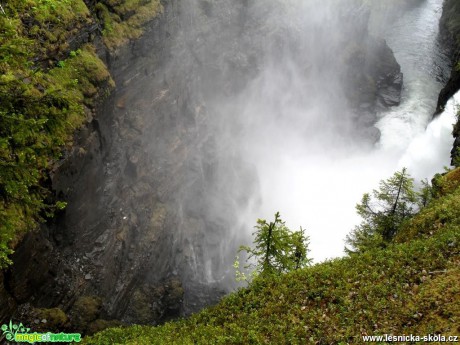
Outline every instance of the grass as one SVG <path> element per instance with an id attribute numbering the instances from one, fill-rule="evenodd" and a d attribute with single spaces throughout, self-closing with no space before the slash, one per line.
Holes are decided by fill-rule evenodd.
<path id="1" fill-rule="evenodd" d="M 385 249 L 375 250 L 326 262 L 274 278 L 253 281 L 247 288 L 241 289 L 225 297 L 220 303 L 186 319 L 168 323 L 159 327 L 138 326 L 108 329 L 84 340 L 84 344 L 360 344 L 362 335 L 397 334 L 431 334 L 460 335 L 460 287 L 458 283 L 460 275 L 460 191 L 459 184 L 460 168 L 446 175 L 439 178 L 446 184 L 452 182 L 455 187 L 451 187 L 439 194 L 429 206 L 417 215 L 400 236 L 397 242 Z"/>

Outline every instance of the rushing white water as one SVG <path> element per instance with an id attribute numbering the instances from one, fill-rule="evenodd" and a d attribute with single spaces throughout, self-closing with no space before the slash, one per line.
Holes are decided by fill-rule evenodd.
<path id="1" fill-rule="evenodd" d="M 453 142 L 451 135 L 452 131 L 452 126 L 456 121 L 456 115 L 460 108 L 460 93 L 456 93 L 448 102 L 443 113 L 438 117 L 430 122 L 426 130 L 420 133 L 413 138 L 398 162 L 398 166 L 408 167 L 414 177 L 418 179 L 428 178 L 441 171 L 443 166 L 449 166 L 449 155 Z"/>
<path id="2" fill-rule="evenodd" d="M 440 70 L 439 63 L 443 63 L 443 58 L 437 51 L 436 39 L 443 0 L 428 0 L 409 10 L 391 25 L 391 30 L 383 34 L 401 66 L 405 84 L 401 105 L 381 114 L 377 126 L 382 134 L 380 142 L 374 148 L 364 149 L 349 143 L 336 142 L 332 144 L 321 142 L 321 147 L 317 148 L 315 139 L 307 141 L 308 150 L 302 149 L 302 142 L 295 146 L 295 138 L 283 138 L 284 145 L 274 146 L 266 159 L 259 159 L 258 167 L 261 183 L 263 206 L 263 217 L 271 219 L 278 210 L 289 226 L 294 229 L 300 226 L 306 228 L 311 240 L 311 255 L 316 262 L 343 254 L 345 236 L 360 220 L 354 208 L 364 193 L 376 188 L 380 180 L 387 178 L 402 167 L 407 167 L 415 179 L 430 178 L 450 162 L 450 151 L 453 141 L 451 134 L 456 112 L 454 99 L 450 101 L 443 114 L 430 123 L 435 108 L 437 96 L 442 86 L 439 80 Z M 262 147 L 259 156 L 267 149 Z"/>
<path id="3" fill-rule="evenodd" d="M 446 64 L 445 57 L 437 50 L 436 40 L 442 1 L 430 0 L 423 6 L 415 8 L 397 21 L 386 34 L 389 45 L 394 49 L 395 55 L 404 72 L 405 82 L 402 96 L 403 100 L 401 105 L 386 113 L 378 124 L 382 134 L 380 145 L 381 150 L 386 151 L 394 150 L 398 159 L 397 168 L 407 167 L 415 179 L 429 178 L 449 164 L 449 155 L 453 140 L 451 135 L 452 125 L 455 121 L 454 99 L 450 101 L 448 106 L 442 115 L 428 125 L 436 105 L 436 98 L 441 85 L 437 80 L 440 76 L 440 65 Z"/>

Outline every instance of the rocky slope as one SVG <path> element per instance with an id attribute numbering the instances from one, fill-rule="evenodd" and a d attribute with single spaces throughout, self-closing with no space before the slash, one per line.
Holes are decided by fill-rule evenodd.
<path id="1" fill-rule="evenodd" d="M 84 344 L 307 344 L 364 344 L 364 336 L 407 335 L 420 336 L 420 342 L 455 343 L 460 329 L 460 298 L 459 289 L 460 267 L 460 172 L 458 168 L 442 176 L 438 176 L 435 196 L 430 203 L 401 228 L 396 241 L 383 249 L 372 249 L 348 257 L 332 260 L 279 276 L 272 276 L 256 281 L 224 298 L 219 304 L 183 320 L 168 323 L 159 327 L 145 326 L 133 326 L 126 328 L 113 328 L 84 339 Z M 411 339 L 398 338 L 402 344 L 412 343 Z"/>

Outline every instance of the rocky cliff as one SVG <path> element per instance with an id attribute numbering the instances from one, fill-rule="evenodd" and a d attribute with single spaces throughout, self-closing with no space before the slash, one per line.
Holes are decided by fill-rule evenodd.
<path id="1" fill-rule="evenodd" d="M 436 113 L 440 113 L 444 108 L 449 98 L 451 97 L 460 90 L 460 8 L 460 4 L 454 0 L 445 0 L 443 7 L 443 12 L 440 23 L 440 37 L 441 41 L 451 57 L 453 65 L 450 78 L 445 86 L 440 93 Z M 451 153 L 452 163 L 458 165 L 460 141 L 460 124 L 458 121 L 453 132 L 455 139 L 454 145 Z"/>

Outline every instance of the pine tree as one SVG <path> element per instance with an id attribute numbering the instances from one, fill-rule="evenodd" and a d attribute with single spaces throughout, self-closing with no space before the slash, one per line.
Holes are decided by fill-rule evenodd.
<path id="1" fill-rule="evenodd" d="M 372 196 L 368 193 L 364 194 L 360 204 L 356 206 L 357 212 L 363 219 L 362 223 L 355 228 L 346 238 L 346 242 L 352 249 L 346 248 L 346 251 L 350 253 L 376 247 L 383 247 L 392 240 L 403 222 L 414 215 L 418 209 L 428 202 L 428 189 L 420 193 L 415 193 L 413 180 L 408 173 L 405 167 L 388 179 L 380 181 L 379 190 L 372 190 Z"/>
<path id="2" fill-rule="evenodd" d="M 255 236 L 253 248 L 246 246 L 241 246 L 239 252 L 246 251 L 248 255 L 246 260 L 251 263 L 244 268 L 253 268 L 257 274 L 278 274 L 287 272 L 307 266 L 312 261 L 307 257 L 308 251 L 308 244 L 309 238 L 305 234 L 305 230 L 301 228 L 299 231 L 293 232 L 289 229 L 281 219 L 279 212 L 276 212 L 274 221 L 269 223 L 263 219 L 259 219 L 255 227 L 256 231 L 252 234 Z M 239 264 L 234 267 L 237 269 L 237 276 L 242 277 L 246 277 L 243 272 L 238 271 Z"/>

